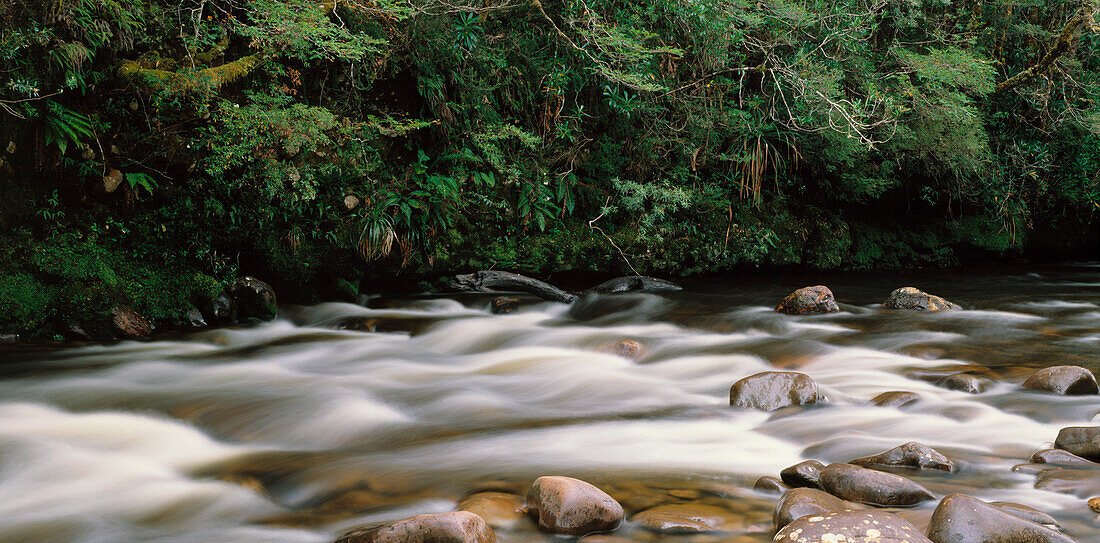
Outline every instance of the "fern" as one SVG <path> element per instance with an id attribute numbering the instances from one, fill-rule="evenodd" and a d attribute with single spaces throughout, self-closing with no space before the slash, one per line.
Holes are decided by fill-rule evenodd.
<path id="1" fill-rule="evenodd" d="M 94 131 L 91 119 L 84 115 L 77 113 L 54 102 L 48 102 L 45 114 L 43 118 L 45 125 L 45 141 L 47 145 L 56 144 L 62 155 L 66 153 L 70 144 L 80 144 L 87 139 L 93 137 Z"/>

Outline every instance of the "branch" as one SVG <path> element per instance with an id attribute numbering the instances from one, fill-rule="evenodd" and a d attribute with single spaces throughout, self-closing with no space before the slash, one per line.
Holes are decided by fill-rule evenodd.
<path id="1" fill-rule="evenodd" d="M 1054 63 L 1066 53 L 1083 27 L 1088 31 L 1095 33 L 1098 29 L 1094 20 L 1095 10 L 1091 5 L 1090 0 L 1084 0 L 1081 8 L 1074 16 L 1067 21 L 1051 48 L 1040 60 L 1033 65 L 997 85 L 994 93 L 1002 93 L 1017 88 L 1050 69 Z"/>

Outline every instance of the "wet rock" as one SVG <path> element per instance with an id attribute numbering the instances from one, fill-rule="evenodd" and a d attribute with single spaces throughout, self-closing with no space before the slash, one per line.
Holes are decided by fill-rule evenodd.
<path id="1" fill-rule="evenodd" d="M 1055 442 L 1055 448 L 1065 450 L 1078 456 L 1093 461 L 1100 461 L 1100 425 L 1091 427 L 1067 427 L 1060 430 Z"/>
<path id="2" fill-rule="evenodd" d="M 908 405 L 920 400 L 920 396 L 916 393 L 905 391 L 891 391 L 880 394 L 871 400 L 873 404 L 882 407 L 900 408 Z"/>
<path id="3" fill-rule="evenodd" d="M 1100 487 L 1100 470 L 1061 468 L 1056 468 L 1042 471 L 1036 476 L 1035 488 L 1086 498 L 1094 494 Z"/>
<path id="4" fill-rule="evenodd" d="M 119 305 L 112 308 L 108 317 L 110 330 L 115 336 L 125 339 L 130 339 L 147 337 L 151 335 L 153 331 L 152 327 L 148 320 L 131 308 Z"/>
<path id="5" fill-rule="evenodd" d="M 1096 379 L 1092 372 L 1082 367 L 1066 365 L 1068 366 L 1055 366 L 1042 369 L 1031 376 L 1023 383 L 1023 387 L 1034 390 L 1069 395 L 1077 395 L 1098 394 L 1098 387 Z"/>
<path id="6" fill-rule="evenodd" d="M 792 487 L 806 487 L 820 489 L 820 470 L 826 466 L 817 460 L 808 460 L 784 469 L 780 473 L 782 481 Z"/>
<path id="7" fill-rule="evenodd" d="M 744 524 L 744 518 L 718 506 L 703 504 L 672 504 L 657 506 L 638 513 L 631 519 L 636 523 L 650 530 L 665 533 L 730 531 L 741 528 Z"/>
<path id="8" fill-rule="evenodd" d="M 753 488 L 756 490 L 777 494 L 785 492 L 791 488 L 779 479 L 769 476 L 761 476 L 755 483 Z"/>
<path id="9" fill-rule="evenodd" d="M 620 525 L 624 515 L 622 506 L 610 496 L 598 488 L 586 482 L 574 478 L 558 476 L 545 476 L 537 478 L 527 495 L 526 502 L 527 513 L 537 516 L 539 528 L 548 532 L 565 535 L 580 536 L 596 532 L 611 531 Z"/>
<path id="10" fill-rule="evenodd" d="M 210 321 L 217 323 L 224 323 L 232 320 L 233 304 L 229 297 L 225 293 L 221 293 L 211 301 L 210 310 Z"/>
<path id="11" fill-rule="evenodd" d="M 193 328 L 205 328 L 207 325 L 206 321 L 201 312 L 197 307 L 191 306 L 186 313 L 181 323 L 186 327 Z"/>
<path id="12" fill-rule="evenodd" d="M 120 170 L 112 168 L 108 172 L 107 174 L 102 177 L 103 181 L 103 188 L 106 193 L 113 193 L 120 186 L 124 179 L 123 174 Z"/>
<path id="13" fill-rule="evenodd" d="M 1058 522 L 1051 515 L 1026 505 L 1009 502 L 990 502 L 990 504 L 1008 513 L 1029 521 L 1045 525 L 1058 526 Z"/>
<path id="14" fill-rule="evenodd" d="M 596 349 L 599 353 L 609 354 L 633 360 L 639 358 L 643 350 L 641 343 L 635 340 L 622 340 L 611 344 L 602 346 Z"/>
<path id="15" fill-rule="evenodd" d="M 492 543 L 496 541 L 496 535 L 483 518 L 466 510 L 447 513 L 420 515 L 381 526 L 370 526 L 352 530 L 337 539 L 335 543 Z"/>
<path id="16" fill-rule="evenodd" d="M 796 520 L 806 516 L 845 511 L 857 510 L 859 507 L 820 490 L 808 488 L 796 488 L 785 493 L 779 500 L 773 513 L 773 521 L 775 529 L 779 530 Z"/>
<path id="17" fill-rule="evenodd" d="M 921 470 L 936 470 L 950 472 L 954 471 L 954 465 L 952 461 L 942 454 L 931 448 L 917 442 L 909 442 L 892 449 L 875 455 L 859 458 L 849 461 L 849 464 L 861 466 L 871 466 L 875 465 L 908 467 Z"/>
<path id="18" fill-rule="evenodd" d="M 803 405 L 816 403 L 818 395 L 816 383 L 807 375 L 795 372 L 786 372 L 766 371 L 741 379 L 732 386 L 730 392 L 730 406 L 746 407 L 770 411 L 790 405 Z"/>
<path id="19" fill-rule="evenodd" d="M 937 543 L 1073 543 L 1072 539 L 1052 529 L 1016 516 L 975 498 L 962 494 L 952 494 L 945 497 L 936 508 L 929 523 L 928 538 Z"/>
<path id="20" fill-rule="evenodd" d="M 585 293 L 602 294 L 612 294 L 632 292 L 642 292 L 675 291 L 682 290 L 682 287 L 673 282 L 657 278 L 644 276 L 626 276 L 609 280 L 599 284 L 586 290 Z"/>
<path id="21" fill-rule="evenodd" d="M 962 307 L 937 296 L 926 293 L 914 287 L 904 287 L 893 290 L 884 302 L 884 307 L 892 309 L 902 309 L 926 311 L 962 310 Z"/>
<path id="22" fill-rule="evenodd" d="M 504 492 L 481 492 L 470 495 L 457 504 L 456 510 L 473 513 L 484 519 L 491 527 L 496 529 L 500 528 L 511 529 L 524 520 L 523 510 L 524 498 L 518 495 Z"/>
<path id="23" fill-rule="evenodd" d="M 776 311 L 789 314 L 822 314 L 839 312 L 839 308 L 832 293 L 828 287 L 822 286 L 811 286 L 801 288 L 791 293 L 776 307 Z"/>
<path id="24" fill-rule="evenodd" d="M 844 511 L 803 517 L 790 523 L 776 534 L 772 541 L 786 543 L 931 543 L 913 524 L 894 514 L 878 511 Z"/>
<path id="25" fill-rule="evenodd" d="M 18 334 L 0 334 L 0 344 L 12 344 L 19 343 L 21 339 Z"/>
<path id="26" fill-rule="evenodd" d="M 936 386 L 947 389 L 961 391 L 972 394 L 977 394 L 983 392 L 986 388 L 986 382 L 972 375 L 960 373 L 945 376 L 936 382 Z"/>
<path id="27" fill-rule="evenodd" d="M 827 466 L 821 471 L 821 483 L 824 490 L 837 497 L 855 502 L 886 506 L 903 506 L 912 505 L 934 498 L 933 494 L 920 484 L 898 475 L 877 471 L 849 464 L 835 463 Z"/>
<path id="28" fill-rule="evenodd" d="M 490 304 L 490 311 L 494 314 L 508 314 L 513 312 L 519 308 L 521 302 L 518 298 L 498 296 L 498 297 L 493 298 Z"/>
<path id="29" fill-rule="evenodd" d="M 1065 466 L 1082 466 L 1100 468 L 1100 464 L 1086 459 L 1064 450 L 1058 449 L 1045 449 L 1034 454 L 1029 461 L 1034 464 L 1051 464 Z"/>
<path id="30" fill-rule="evenodd" d="M 274 290 L 266 283 L 250 276 L 239 278 L 226 289 L 226 294 L 232 303 L 235 320 L 244 321 L 251 319 L 258 319 L 264 321 L 274 320 L 277 312 L 277 302 Z"/>
<path id="31" fill-rule="evenodd" d="M 1095 512 L 1100 513 L 1100 496 L 1089 499 L 1087 503 L 1091 510 Z"/>

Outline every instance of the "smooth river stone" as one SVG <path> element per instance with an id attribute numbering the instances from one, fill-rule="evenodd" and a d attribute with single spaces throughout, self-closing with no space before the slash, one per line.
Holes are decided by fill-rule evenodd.
<path id="1" fill-rule="evenodd" d="M 937 507 L 929 523 L 928 537 L 936 543 L 1075 543 L 1072 539 L 1052 529 L 1016 516 L 968 495 L 960 494 L 952 494 L 945 497 Z"/>
<path id="2" fill-rule="evenodd" d="M 524 498 L 515 494 L 500 492 L 481 492 L 468 496 L 457 505 L 456 509 L 473 513 L 483 518 L 491 527 L 509 529 L 524 520 L 523 508 L 525 503 Z"/>
<path id="3" fill-rule="evenodd" d="M 796 488 L 787 492 L 779 499 L 773 512 L 774 529 L 779 530 L 794 521 L 805 516 L 861 509 L 857 505 L 847 502 L 820 490 L 809 488 Z"/>
<path id="4" fill-rule="evenodd" d="M 1089 460 L 1100 461 L 1100 425 L 1091 427 L 1067 427 L 1060 430 L 1055 442 L 1055 448 L 1062 449 Z"/>
<path id="5" fill-rule="evenodd" d="M 795 372 L 766 371 L 746 377 L 736 382 L 730 389 L 730 406 L 752 408 L 769 411 L 792 405 L 814 404 L 818 398 L 818 392 L 816 384 L 808 375 Z"/>
<path id="6" fill-rule="evenodd" d="M 1036 476 L 1035 488 L 1086 498 L 1093 495 L 1100 490 L 1100 470 L 1094 470 L 1063 468 L 1056 468 L 1041 472 Z"/>
<path id="7" fill-rule="evenodd" d="M 1036 464 L 1050 464 L 1064 466 L 1074 466 L 1091 467 L 1100 469 L 1100 463 L 1094 462 L 1086 459 L 1064 450 L 1058 449 L 1046 449 L 1035 453 L 1030 459 L 1030 462 Z"/>
<path id="8" fill-rule="evenodd" d="M 677 504 L 661 505 L 635 514 L 632 521 L 648 529 L 665 533 L 732 531 L 740 529 L 744 526 L 745 518 L 719 506 L 703 504 Z"/>
<path id="9" fill-rule="evenodd" d="M 836 463 L 826 466 L 821 473 L 821 481 L 823 489 L 836 497 L 855 502 L 886 506 L 903 506 L 914 505 L 926 500 L 934 499 L 934 495 L 923 486 L 902 476 L 873 470 L 849 464 Z"/>
<path id="10" fill-rule="evenodd" d="M 1037 509 L 1021 504 L 1009 502 L 990 502 L 990 504 L 1006 512 L 1021 518 L 1038 524 L 1058 526 L 1058 522 L 1050 515 Z"/>
<path id="11" fill-rule="evenodd" d="M 828 287 L 820 286 L 801 287 L 790 294 L 776 307 L 776 311 L 789 314 L 818 314 L 839 312 L 839 308 L 831 291 Z"/>
<path id="12" fill-rule="evenodd" d="M 971 394 L 977 394 L 983 392 L 986 388 L 986 382 L 972 375 L 960 373 L 946 376 L 936 382 L 936 386 L 943 388 L 965 392 Z"/>
<path id="13" fill-rule="evenodd" d="M 942 454 L 931 448 L 917 442 L 909 442 L 892 449 L 875 455 L 859 458 L 849 461 L 850 465 L 869 466 L 875 465 L 907 467 L 922 470 L 936 470 L 950 472 L 954 471 L 954 465 L 952 461 Z"/>
<path id="14" fill-rule="evenodd" d="M 874 405 L 882 407 L 897 408 L 901 408 L 920 400 L 920 396 L 916 393 L 905 391 L 891 391 L 880 394 L 871 400 Z"/>
<path id="15" fill-rule="evenodd" d="M 779 473 L 783 482 L 792 487 L 796 487 L 821 488 L 820 479 L 820 471 L 826 466 L 822 463 L 815 460 L 808 460 L 784 469 Z"/>
<path id="16" fill-rule="evenodd" d="M 776 494 L 783 493 L 791 488 L 779 479 L 769 476 L 761 476 L 755 483 L 753 489 Z"/>
<path id="17" fill-rule="evenodd" d="M 527 495 L 526 502 L 527 513 L 537 516 L 539 528 L 551 533 L 575 536 L 583 536 L 591 533 L 609 531 L 618 527 L 623 520 L 624 512 L 622 506 L 609 495 L 593 485 L 574 478 L 559 476 L 545 476 L 537 478 Z"/>
<path id="18" fill-rule="evenodd" d="M 845 511 L 818 515 L 806 516 L 792 522 L 777 533 L 773 539 L 774 543 L 930 543 L 929 539 L 922 534 L 913 524 L 894 514 L 878 511 Z"/>
<path id="19" fill-rule="evenodd" d="M 1040 370 L 1027 379 L 1023 384 L 1024 388 L 1040 391 L 1068 395 L 1091 395 L 1099 393 L 1096 379 L 1092 372 L 1083 367 L 1066 365 L 1049 367 Z"/>
<path id="20" fill-rule="evenodd" d="M 495 534 L 483 518 L 473 513 L 462 511 L 423 515 L 416 516 L 381 526 L 370 526 L 352 530 L 337 539 L 335 543 L 494 543 L 496 539 Z"/>
<path id="21" fill-rule="evenodd" d="M 902 309 L 926 311 L 963 310 L 962 307 L 941 297 L 929 294 L 914 287 L 903 287 L 893 290 L 883 304 L 888 309 Z"/>

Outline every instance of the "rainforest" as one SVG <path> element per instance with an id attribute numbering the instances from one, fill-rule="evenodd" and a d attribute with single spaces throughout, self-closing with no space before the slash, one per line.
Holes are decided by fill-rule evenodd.
<path id="1" fill-rule="evenodd" d="M 1094 252 L 1100 238 L 1100 2 L 1091 0 L 480 0 L 0 0 L 0 290 L 0 332 L 55 337 L 64 322 L 92 320 L 122 304 L 158 323 L 182 323 L 240 275 L 262 277 L 289 303 L 355 299 L 364 292 L 400 287 L 431 289 L 453 273 L 492 268 L 540 276 L 649 274 L 676 278 L 740 270 L 880 270 L 942 267 Z"/>

